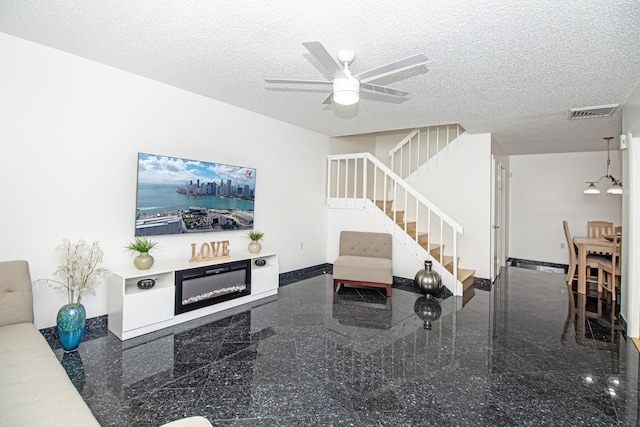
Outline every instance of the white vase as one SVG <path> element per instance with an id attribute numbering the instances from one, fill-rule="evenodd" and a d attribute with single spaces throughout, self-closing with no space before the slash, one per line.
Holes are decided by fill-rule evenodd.
<path id="1" fill-rule="evenodd" d="M 261 244 L 257 241 L 250 241 L 252 242 L 248 245 L 248 249 L 250 253 L 255 254 L 259 253 L 261 249 Z"/>

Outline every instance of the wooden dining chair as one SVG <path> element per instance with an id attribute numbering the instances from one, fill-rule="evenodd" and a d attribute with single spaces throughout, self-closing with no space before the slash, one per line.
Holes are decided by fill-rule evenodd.
<path id="1" fill-rule="evenodd" d="M 613 223 L 606 221 L 588 221 L 588 238 L 601 238 L 603 234 L 613 234 Z"/>
<path id="2" fill-rule="evenodd" d="M 614 234 L 617 235 L 622 235 L 622 226 L 618 226 L 614 227 Z"/>
<path id="3" fill-rule="evenodd" d="M 574 280 L 577 280 L 578 256 L 578 250 L 573 240 L 569 230 L 568 222 L 563 219 L 563 225 L 569 256 L 569 266 L 566 278 L 567 285 L 571 287 Z M 586 261 L 586 265 L 581 267 L 587 269 L 587 282 L 597 283 L 597 275 L 598 263 L 601 258 L 601 255 L 587 254 Z"/>
<path id="4" fill-rule="evenodd" d="M 616 293 L 617 285 L 621 272 L 621 244 L 620 239 L 615 238 L 612 253 L 610 256 L 601 257 L 598 262 L 597 269 L 598 267 L 598 293 L 602 293 L 606 289 L 611 295 L 612 301 L 616 302 Z"/>

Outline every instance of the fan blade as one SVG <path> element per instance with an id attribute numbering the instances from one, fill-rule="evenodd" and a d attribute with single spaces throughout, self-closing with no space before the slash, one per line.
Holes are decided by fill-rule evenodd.
<path id="1" fill-rule="evenodd" d="M 340 66 L 335 60 L 327 51 L 320 42 L 316 41 L 312 41 L 303 43 L 303 45 L 319 62 L 326 70 L 330 72 L 333 78 L 343 78 L 347 77 L 343 71 Z"/>
<path id="2" fill-rule="evenodd" d="M 408 92 L 397 90 L 389 87 L 377 85 L 369 83 L 361 83 L 361 91 L 366 92 L 386 95 L 394 97 L 401 98 L 408 94 Z"/>
<path id="3" fill-rule="evenodd" d="M 375 68 L 364 72 L 352 77 L 358 79 L 362 84 L 377 79 L 427 63 L 428 61 L 427 57 L 423 54 L 418 54 L 377 68 Z"/>
<path id="4" fill-rule="evenodd" d="M 330 85 L 333 83 L 330 81 L 325 81 L 307 80 L 303 80 L 283 79 L 263 79 L 268 83 L 272 83 L 295 84 L 315 84 L 326 85 Z"/>
<path id="5" fill-rule="evenodd" d="M 332 93 L 324 100 L 323 104 L 332 104 L 333 102 L 333 93 Z"/>

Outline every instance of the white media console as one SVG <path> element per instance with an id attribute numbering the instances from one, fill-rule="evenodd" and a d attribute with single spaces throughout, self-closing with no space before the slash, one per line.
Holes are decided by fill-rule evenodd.
<path id="1" fill-rule="evenodd" d="M 154 264 L 150 270 L 137 270 L 133 266 L 116 270 L 108 280 L 108 329 L 120 339 L 125 340 L 164 328 L 277 294 L 279 282 L 279 268 L 277 255 L 273 253 L 250 254 L 248 252 L 239 255 L 208 262 L 198 263 L 180 262 L 173 264 L 164 263 Z M 251 281 L 251 294 L 243 296 L 177 315 L 175 313 L 175 272 L 201 267 L 219 265 L 242 260 L 250 261 Z M 138 281 L 149 278 L 155 280 L 155 285 L 149 289 L 140 289 L 137 285 Z M 255 260 L 265 260 L 265 265 L 257 265 Z"/>

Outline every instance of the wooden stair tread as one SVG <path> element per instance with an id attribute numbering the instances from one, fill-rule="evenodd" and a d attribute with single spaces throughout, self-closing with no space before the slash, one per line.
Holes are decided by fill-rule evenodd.
<path id="1" fill-rule="evenodd" d="M 441 264 L 448 270 L 452 273 L 453 263 L 453 256 L 443 255 Z M 440 259 L 438 258 L 437 257 L 436 261 L 440 262 Z"/>
<path id="2" fill-rule="evenodd" d="M 394 218 L 397 225 L 404 230 L 406 230 L 408 235 L 416 241 L 416 221 L 405 222 L 405 211 L 398 210 L 396 211 L 393 210 L 393 200 L 376 200 L 375 205 L 386 213 L 387 216 L 393 220 Z M 445 248 L 438 243 L 431 242 L 427 250 L 428 233 L 424 232 L 418 232 L 417 237 L 418 244 L 430 253 L 436 262 L 440 262 L 440 252 Z M 458 267 L 458 279 L 463 285 L 463 291 L 472 298 L 473 294 L 473 285 L 475 277 L 475 270 L 467 269 Z M 449 272 L 453 273 L 453 256 L 442 255 L 442 264 Z"/>
<path id="3" fill-rule="evenodd" d="M 467 289 L 469 287 L 473 286 L 473 280 L 468 280 L 466 279 L 473 278 L 474 278 L 475 272 L 475 270 L 468 269 L 458 268 L 458 280 L 463 283 L 463 289 Z"/>

